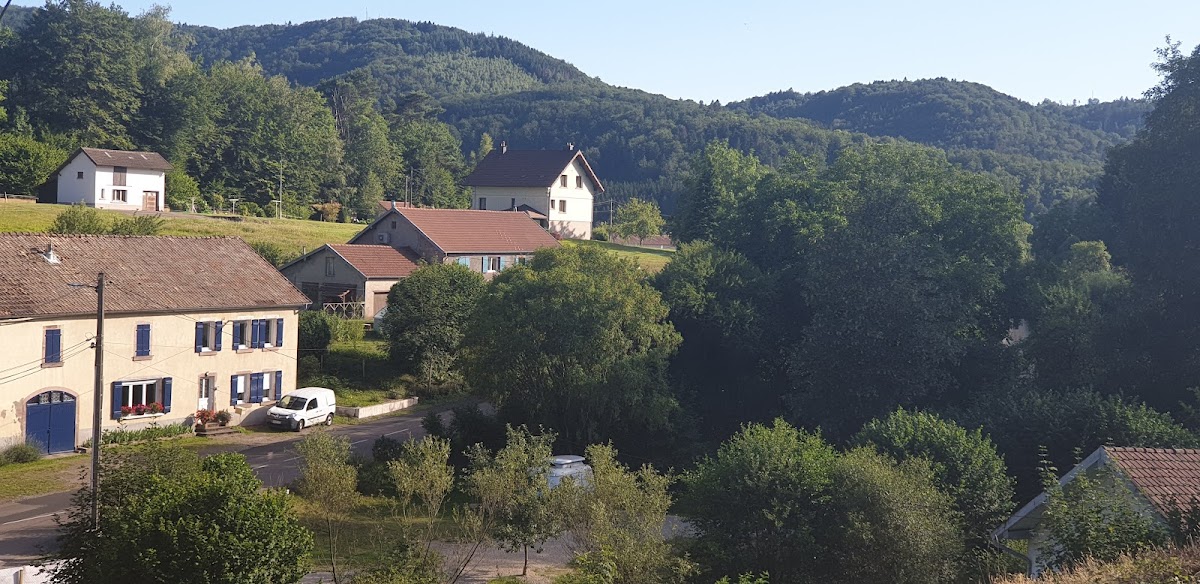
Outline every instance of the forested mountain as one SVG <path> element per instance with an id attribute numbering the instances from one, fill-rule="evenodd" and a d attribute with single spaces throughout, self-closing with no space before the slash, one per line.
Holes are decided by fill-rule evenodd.
<path id="1" fill-rule="evenodd" d="M 394 192 L 407 188 L 403 175 L 410 167 L 429 168 L 431 159 L 447 159 L 448 166 L 414 175 L 410 180 L 441 194 L 425 196 L 430 201 L 459 201 L 449 185 L 466 171 L 485 133 L 518 148 L 553 148 L 570 141 L 584 148 L 617 199 L 633 196 L 659 200 L 667 213 L 673 212 L 688 160 L 709 141 L 717 138 L 774 166 L 793 150 L 826 164 L 842 146 L 875 138 L 923 143 L 945 149 L 951 161 L 962 168 L 989 173 L 1024 194 L 1026 213 L 1034 216 L 1064 199 L 1091 199 L 1106 149 L 1131 137 L 1147 107 L 1140 99 L 1072 106 L 1047 102 L 1034 106 L 979 84 L 942 79 L 862 84 L 811 94 L 784 91 L 727 105 L 698 103 L 605 84 L 568 63 L 506 38 L 405 20 L 340 18 L 299 24 L 245 26 L 226 29 L 182 25 L 171 31 L 172 42 L 207 70 L 224 62 L 244 62 L 259 68 L 263 77 L 282 76 L 297 87 L 315 88 L 328 100 L 333 87 L 353 87 L 354 99 L 373 101 L 376 112 L 389 123 L 392 142 L 408 142 L 407 163 L 390 169 L 351 170 L 341 176 L 314 177 L 304 199 L 347 201 L 364 190 Z M 422 140 L 396 131 L 394 121 L 411 118 L 416 111 L 424 118 L 423 129 L 437 133 L 436 156 L 418 155 L 411 149 Z M 14 7 L 5 22 L 20 31 L 31 19 L 32 9 Z M 239 189 L 256 181 L 216 175 L 199 181 Z M 345 114 L 335 114 L 343 143 L 350 139 Z M 19 79 L 10 92 L 10 106 L 22 106 Z M 155 140 L 142 140 L 131 130 L 138 146 L 160 147 Z M 448 156 L 447 145 L 458 149 L 459 155 Z M 18 64 L 13 78 L 28 66 Z"/>
<path id="2" fill-rule="evenodd" d="M 1008 154 L 1032 156 L 1042 160 L 1073 160 L 1091 163 L 1102 161 L 1107 148 L 1131 138 L 1149 107 L 1145 101 L 1128 99 L 1109 103 L 1090 102 L 1082 106 L 1066 106 L 1050 102 L 1034 106 L 981 84 L 939 78 L 913 81 L 879 81 L 867 84 L 856 84 L 829 91 L 803 94 L 788 90 L 729 104 L 731 109 L 783 118 L 801 118 L 815 121 L 827 127 L 865 133 L 874 136 L 895 136 L 945 149 L 983 149 Z"/>

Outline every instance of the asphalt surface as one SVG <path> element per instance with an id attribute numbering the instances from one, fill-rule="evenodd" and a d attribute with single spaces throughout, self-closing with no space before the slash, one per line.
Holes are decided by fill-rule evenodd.
<path id="1" fill-rule="evenodd" d="M 0 504 L 0 567 L 25 565 L 53 548 L 55 541 L 55 514 L 64 517 L 73 492 L 62 492 L 27 498 Z M 243 454 L 260 479 L 267 487 L 284 487 L 295 481 L 299 477 L 298 459 L 293 446 L 313 429 L 298 433 L 282 431 L 238 436 L 252 443 L 223 443 L 215 439 L 213 446 L 201 449 L 201 454 L 235 451 Z M 349 438 L 355 454 L 369 455 L 374 441 L 381 436 L 405 439 L 424 436 L 420 416 L 411 414 L 383 418 L 355 425 L 335 425 L 329 430 L 335 435 Z"/>

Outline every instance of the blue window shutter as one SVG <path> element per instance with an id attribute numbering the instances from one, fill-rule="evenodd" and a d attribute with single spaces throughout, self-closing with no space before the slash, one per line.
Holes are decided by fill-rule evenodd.
<path id="1" fill-rule="evenodd" d="M 255 373 L 250 375 L 250 397 L 249 401 L 252 403 L 261 403 L 263 400 L 263 373 Z"/>
<path id="2" fill-rule="evenodd" d="M 162 403 L 165 414 L 171 412 L 172 394 L 172 378 L 167 377 L 162 379 Z"/>
<path id="3" fill-rule="evenodd" d="M 110 385 L 112 390 L 111 397 L 111 407 L 112 419 L 121 419 L 121 408 L 123 404 L 122 387 L 119 382 L 115 382 Z"/>
<path id="4" fill-rule="evenodd" d="M 215 324 L 215 331 L 214 350 L 218 352 L 222 350 L 222 341 L 224 321 L 217 321 Z"/>
<path id="5" fill-rule="evenodd" d="M 45 332 L 45 353 L 44 358 L 46 363 L 57 363 L 61 362 L 61 329 L 47 329 Z"/>
<path id="6" fill-rule="evenodd" d="M 488 269 L 489 263 L 489 256 L 482 256 L 481 272 L 486 273 Z"/>
<path id="7" fill-rule="evenodd" d="M 150 346 L 150 338 L 151 330 L 149 324 L 138 324 L 136 330 L 136 356 L 142 357 L 151 355 Z"/>
<path id="8" fill-rule="evenodd" d="M 238 375 L 232 375 L 230 381 L 230 395 L 231 393 L 230 405 L 237 405 L 237 390 L 236 386 Z"/>
<path id="9" fill-rule="evenodd" d="M 251 321 L 251 339 L 250 348 L 261 348 L 261 321 L 257 319 Z"/>
<path id="10" fill-rule="evenodd" d="M 284 342 L 284 319 L 280 318 L 276 320 L 276 330 L 275 347 L 282 347 Z"/>
<path id="11" fill-rule="evenodd" d="M 283 378 L 283 371 L 276 371 L 275 374 L 274 384 L 275 392 L 275 399 L 281 399 L 283 392 L 282 386 Z"/>
<path id="12" fill-rule="evenodd" d="M 204 329 L 206 324 L 202 322 L 196 322 L 195 339 L 195 352 L 199 353 L 202 351 L 203 345 Z"/>
<path id="13" fill-rule="evenodd" d="M 500 271 L 504 270 L 505 264 L 505 259 L 502 255 L 499 258 L 499 265 L 498 267 Z"/>
<path id="14" fill-rule="evenodd" d="M 242 333 L 242 322 L 238 321 L 233 323 L 233 349 L 236 350 L 243 344 Z"/>
<path id="15" fill-rule="evenodd" d="M 458 264 L 469 268 L 470 261 L 470 257 L 460 257 L 456 260 Z"/>

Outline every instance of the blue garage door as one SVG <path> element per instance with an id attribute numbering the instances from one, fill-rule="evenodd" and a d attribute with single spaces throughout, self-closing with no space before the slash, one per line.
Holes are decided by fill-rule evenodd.
<path id="1" fill-rule="evenodd" d="M 76 402 L 74 396 L 62 391 L 47 391 L 34 397 L 27 402 L 26 423 L 26 442 L 36 446 L 48 453 L 70 451 L 75 448 Z"/>

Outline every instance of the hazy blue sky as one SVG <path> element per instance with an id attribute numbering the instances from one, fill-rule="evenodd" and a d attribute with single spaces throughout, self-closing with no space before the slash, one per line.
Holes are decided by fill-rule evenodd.
<path id="1" fill-rule="evenodd" d="M 784 88 L 813 91 L 881 79 L 944 77 L 976 81 L 1034 103 L 1046 98 L 1063 101 L 1139 96 L 1158 80 L 1150 65 L 1168 33 L 1188 52 L 1200 41 L 1200 0 L 1169 0 L 1147 3 L 1124 0 L 1026 0 L 792 1 L 693 1 L 617 0 L 585 2 L 497 0 L 482 1 L 410 0 L 398 3 L 379 0 L 224 0 L 178 1 L 171 3 L 173 20 L 224 28 L 244 24 L 298 22 L 342 16 L 399 18 L 430 22 L 512 38 L 571 63 L 606 82 L 689 99 L 732 101 Z M 153 0 L 116 0 L 134 15 L 153 4 Z M 37 5 L 41 2 L 16 0 L 15 4 Z"/>

